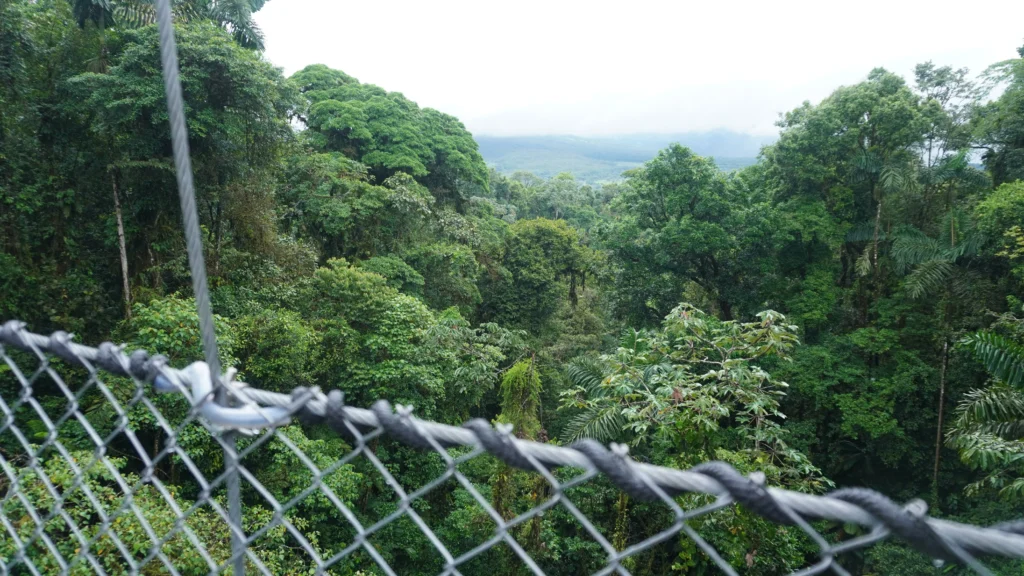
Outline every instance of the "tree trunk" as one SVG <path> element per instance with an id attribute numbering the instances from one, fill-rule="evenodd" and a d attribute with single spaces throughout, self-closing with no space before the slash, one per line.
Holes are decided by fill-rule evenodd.
<path id="1" fill-rule="evenodd" d="M 733 320 L 733 313 L 730 302 L 729 302 L 723 298 L 719 298 L 718 302 L 721 312 L 722 316 L 722 320 L 727 321 Z"/>
<path id="2" fill-rule="evenodd" d="M 624 492 L 620 492 L 618 500 L 616 504 L 616 515 L 615 530 L 612 537 L 612 545 L 618 550 L 624 550 L 628 544 L 629 525 L 628 510 L 628 495 Z"/>
<path id="3" fill-rule="evenodd" d="M 131 297 L 129 279 L 125 237 L 122 213 L 119 197 L 117 174 L 115 169 L 111 174 L 112 188 L 116 219 L 120 261 L 123 285 L 123 292 L 126 318 L 131 319 Z"/>
<path id="4" fill-rule="evenodd" d="M 215 217 L 215 242 L 213 262 L 213 276 L 219 276 L 220 272 L 220 260 L 222 240 L 222 224 L 221 220 L 222 208 L 222 204 L 219 200 L 217 203 Z"/>
<path id="5" fill-rule="evenodd" d="M 878 277 L 878 259 L 879 245 L 880 223 L 882 204 L 881 200 L 879 200 L 877 205 L 873 239 L 873 245 L 872 264 L 874 269 L 876 281 Z"/>
<path id="6" fill-rule="evenodd" d="M 944 341 L 943 348 L 943 355 L 940 373 L 940 383 L 938 413 L 933 470 L 933 506 L 938 507 L 938 476 L 941 452 L 944 402 L 945 384 L 946 372 L 948 361 L 948 341 Z"/>
<path id="7" fill-rule="evenodd" d="M 569 288 L 569 299 L 572 310 L 576 308 L 578 303 L 577 286 L 577 280 L 575 272 L 570 272 L 569 277 L 570 277 Z"/>
<path id="8" fill-rule="evenodd" d="M 155 258 L 152 249 L 151 245 L 148 240 L 146 240 L 149 268 L 151 270 L 152 282 L 152 288 L 159 289 L 161 285 L 160 278 L 160 273 L 156 268 Z"/>
<path id="9" fill-rule="evenodd" d="M 950 212 L 950 230 L 951 248 L 955 248 L 956 246 L 955 218 L 951 207 Z"/>

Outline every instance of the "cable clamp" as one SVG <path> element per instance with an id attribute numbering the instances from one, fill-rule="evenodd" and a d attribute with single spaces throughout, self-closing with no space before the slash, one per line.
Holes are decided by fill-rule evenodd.
<path id="1" fill-rule="evenodd" d="M 290 422 L 289 411 L 281 407 L 260 407 L 250 402 L 243 406 L 231 407 L 218 404 L 215 400 L 213 384 L 208 365 L 200 360 L 179 371 L 164 371 L 153 380 L 154 388 L 159 392 L 182 392 L 198 410 L 199 414 L 211 425 L 221 431 L 231 430 L 249 434 L 256 434 L 260 429 L 283 426 Z M 232 383 L 235 372 L 231 371 L 225 375 L 225 385 L 232 387 L 236 390 L 240 389 L 238 383 Z"/>

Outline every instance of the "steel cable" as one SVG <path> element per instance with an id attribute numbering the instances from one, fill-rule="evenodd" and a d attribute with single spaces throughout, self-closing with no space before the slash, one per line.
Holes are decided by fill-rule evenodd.
<path id="1" fill-rule="evenodd" d="M 861 489 L 836 491 L 835 496 L 807 494 L 761 485 L 754 476 L 744 477 L 724 464 L 702 465 L 690 470 L 672 469 L 633 461 L 620 449 L 608 450 L 594 442 L 581 446 L 560 446 L 516 439 L 505 430 L 483 429 L 479 420 L 460 427 L 414 418 L 410 407 L 401 407 L 395 412 L 384 400 L 367 409 L 344 405 L 340 391 L 326 395 L 317 389 L 299 388 L 291 395 L 250 387 L 241 382 L 228 381 L 233 396 L 258 406 L 288 408 L 293 416 L 307 423 L 320 421 L 358 441 L 365 431 L 380 430 L 406 443 L 426 449 L 463 446 L 489 452 L 501 460 L 521 468 L 541 472 L 547 468 L 566 467 L 582 469 L 590 474 L 604 472 L 621 489 L 639 498 L 656 499 L 654 494 L 704 493 L 744 504 L 767 518 L 786 523 L 782 511 L 791 511 L 803 519 L 849 523 L 893 533 L 933 558 L 965 562 L 981 574 L 991 573 L 976 563 L 970 554 L 987 554 L 1024 559 L 1024 525 L 1019 520 L 987 528 L 934 518 L 913 512 L 918 505 L 902 508 L 877 492 Z M 155 371 L 145 353 L 126 354 L 121 348 L 105 343 L 96 348 L 74 344 L 64 332 L 47 337 L 25 331 L 23 323 L 12 321 L 0 326 L 0 344 L 25 349 L 45 350 L 73 363 L 79 358 L 99 365 L 129 366 L 133 377 L 151 380 L 162 377 L 178 380 L 178 389 L 188 394 L 188 379 L 207 371 L 171 369 L 161 362 Z M 266 427 L 286 426 L 290 420 L 268 412 Z M 217 426 L 232 427 L 231 421 L 214 422 Z M 209 400 L 192 398 L 194 404 Z"/>

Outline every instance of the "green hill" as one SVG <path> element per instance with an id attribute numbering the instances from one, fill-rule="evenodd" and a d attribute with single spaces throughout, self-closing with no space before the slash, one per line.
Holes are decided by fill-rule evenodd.
<path id="1" fill-rule="evenodd" d="M 754 163 L 761 147 L 773 141 L 773 137 L 758 136 L 719 130 L 710 132 L 669 134 L 646 134 L 591 137 L 561 136 L 476 136 L 480 151 L 487 163 L 503 173 L 510 173 L 521 170 L 528 171 L 545 178 L 561 172 L 572 172 L 577 178 L 590 182 L 599 182 L 619 179 L 624 171 L 634 168 L 653 157 L 670 143 L 678 142 L 689 147 L 699 154 L 713 157 L 720 169 L 728 171 L 740 168 Z"/>

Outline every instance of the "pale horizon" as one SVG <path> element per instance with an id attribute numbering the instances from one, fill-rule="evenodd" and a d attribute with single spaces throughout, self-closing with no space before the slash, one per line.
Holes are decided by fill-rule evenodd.
<path id="1" fill-rule="evenodd" d="M 459 1 L 421 3 L 404 1 L 346 4 L 325 0 L 272 0 L 254 17 L 266 35 L 266 57 L 289 75 L 309 64 L 321 63 L 459 118 L 472 133 L 484 136 L 596 136 L 706 132 L 718 129 L 758 136 L 774 136 L 779 115 L 808 101 L 819 102 L 839 86 L 860 82 L 873 68 L 882 67 L 901 75 L 911 84 L 914 65 L 931 60 L 938 66 L 968 67 L 974 76 L 993 63 L 1014 57 L 1016 48 L 1024 44 L 1024 2 L 998 1 L 977 10 L 964 10 L 962 3 L 864 1 L 853 9 L 806 1 L 692 4 L 645 1 L 627 3 L 523 1 L 512 5 Z M 1001 18 L 987 18 L 998 7 Z"/>

